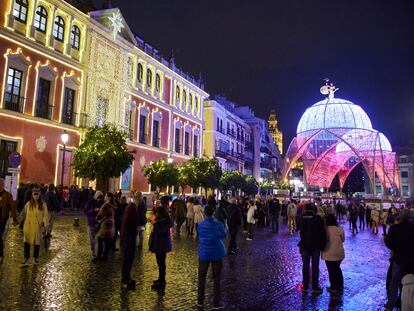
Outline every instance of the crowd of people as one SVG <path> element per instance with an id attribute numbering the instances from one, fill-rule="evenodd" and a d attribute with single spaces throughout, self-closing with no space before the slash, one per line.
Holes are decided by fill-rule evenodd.
<path id="1" fill-rule="evenodd" d="M 114 193 L 84 188 L 73 186 L 68 189 L 47 185 L 30 184 L 19 188 L 16 206 L 8 192 L 4 190 L 4 181 L 0 178 L 0 207 L 1 211 L 0 234 L 4 229 L 10 214 L 14 225 L 20 224 L 23 231 L 24 267 L 30 264 L 30 253 L 33 246 L 33 264 L 37 264 L 41 242 L 51 238 L 54 215 L 66 209 L 82 210 L 86 214 L 91 260 L 97 264 L 108 259 L 109 252 L 122 251 L 122 268 L 121 287 L 126 290 L 135 290 L 135 282 L 130 275 L 137 248 L 143 248 L 144 233 L 147 223 L 151 223 L 148 248 L 154 254 L 158 269 L 158 279 L 153 280 L 152 290 L 164 291 L 166 287 L 166 256 L 172 249 L 172 235 L 194 237 L 198 240 L 199 267 L 198 272 L 198 308 L 203 308 L 204 303 L 206 276 L 210 265 L 212 269 L 214 282 L 214 309 L 222 309 L 220 280 L 222 272 L 223 260 L 226 255 L 237 256 L 239 250 L 237 242 L 241 230 L 246 241 L 253 241 L 257 227 L 266 228 L 277 235 L 281 222 L 287 226 L 290 236 L 299 232 L 299 249 L 302 259 L 302 291 L 318 294 L 323 291 L 319 284 L 319 262 L 321 258 L 325 261 L 329 276 L 330 285 L 326 290 L 334 295 L 344 290 L 344 279 L 340 265 L 345 257 L 345 231 L 340 225 L 348 220 L 350 229 L 355 236 L 360 230 L 371 229 L 374 235 L 379 233 L 377 228 L 381 225 L 386 246 L 391 250 L 390 266 L 387 278 L 387 311 L 401 304 L 404 310 L 412 310 L 414 278 L 414 208 L 409 206 L 397 209 L 393 205 L 389 209 L 373 207 L 362 202 L 324 201 L 320 200 L 303 202 L 293 199 L 279 201 L 276 196 L 234 197 L 218 200 L 214 194 L 208 197 L 184 196 L 173 197 L 165 196 L 148 204 L 141 192 L 133 192 L 123 196 L 122 191 Z M 0 238 L 0 265 L 3 261 L 3 240 Z M 151 212 L 147 213 L 147 206 L 151 206 Z"/>

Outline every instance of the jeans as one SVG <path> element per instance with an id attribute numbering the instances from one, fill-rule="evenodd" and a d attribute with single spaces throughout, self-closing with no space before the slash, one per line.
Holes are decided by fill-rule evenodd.
<path id="1" fill-rule="evenodd" d="M 25 259 L 29 259 L 30 257 L 30 244 L 28 242 L 24 242 L 24 257 Z M 33 256 L 36 260 L 39 256 L 40 248 L 40 245 L 34 245 L 34 254 Z"/>
<path id="2" fill-rule="evenodd" d="M 0 222 L 0 257 L 4 257 L 4 249 L 3 236 L 5 229 L 5 227 L 6 223 L 2 222 Z"/>
<path id="3" fill-rule="evenodd" d="M 278 218 L 279 220 L 279 214 L 275 214 L 277 215 L 271 215 L 271 221 L 272 231 L 277 233 L 279 229 L 279 223 Z"/>
<path id="4" fill-rule="evenodd" d="M 318 250 L 306 250 L 302 248 L 301 247 L 301 252 L 303 264 L 303 287 L 305 288 L 309 288 L 310 261 L 312 258 L 312 287 L 315 289 L 319 287 L 319 265 L 320 251 Z"/>
<path id="5" fill-rule="evenodd" d="M 391 307 L 394 307 L 398 299 L 398 293 L 401 282 L 401 266 L 393 262 L 392 273 L 391 280 L 387 294 L 388 302 L 387 304 Z"/>
<path id="6" fill-rule="evenodd" d="M 93 256 L 95 256 L 95 240 L 96 232 L 95 227 L 88 226 L 89 244 L 90 244 L 91 254 Z"/>
<path id="7" fill-rule="evenodd" d="M 199 258 L 198 281 L 198 302 L 201 306 L 204 302 L 205 294 L 205 289 L 206 277 L 208 270 L 209 265 L 211 264 L 213 273 L 214 283 L 214 306 L 218 306 L 220 304 L 221 296 L 220 282 L 223 263 L 222 260 L 214 261 L 204 261 Z"/>
<path id="8" fill-rule="evenodd" d="M 120 245 L 121 243 L 122 251 L 122 283 L 126 284 L 127 283 L 131 280 L 131 271 L 133 263 L 136 247 L 136 236 L 126 236 L 122 238 L 121 237 Z"/>
<path id="9" fill-rule="evenodd" d="M 238 231 L 238 227 L 236 226 L 234 227 L 230 227 L 229 230 L 230 236 L 230 240 L 228 248 L 229 251 L 235 251 L 237 249 L 236 240 Z"/>
<path id="10" fill-rule="evenodd" d="M 253 235 L 255 224 L 253 223 L 248 223 L 248 238 L 253 239 Z"/>
<path id="11" fill-rule="evenodd" d="M 166 271 L 166 253 L 156 253 L 156 259 L 159 270 L 159 276 L 158 281 L 159 279 L 160 283 L 165 283 Z"/>
<path id="12" fill-rule="evenodd" d="M 330 288 L 335 290 L 339 290 L 343 289 L 343 276 L 342 271 L 340 267 L 342 260 L 338 261 L 326 261 L 327 270 L 328 270 L 330 284 Z"/>
<path id="13" fill-rule="evenodd" d="M 365 221 L 364 216 L 360 216 L 359 219 L 359 229 L 360 229 L 364 230 L 365 228 Z"/>
<path id="14" fill-rule="evenodd" d="M 112 244 L 112 239 L 110 238 L 102 238 L 98 237 L 98 252 L 97 257 L 99 258 L 106 259 L 110 248 L 111 248 Z"/>

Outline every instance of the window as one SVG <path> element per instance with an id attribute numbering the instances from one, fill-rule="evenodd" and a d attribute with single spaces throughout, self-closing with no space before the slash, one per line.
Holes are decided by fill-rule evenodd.
<path id="1" fill-rule="evenodd" d="M 198 157 L 198 136 L 196 135 L 194 135 L 193 140 L 193 155 L 194 157 Z"/>
<path id="2" fill-rule="evenodd" d="M 62 123 L 73 125 L 75 125 L 75 117 L 74 112 L 75 104 L 74 106 L 75 100 L 75 90 L 69 88 L 65 88 L 64 93 L 64 99 L 62 115 Z"/>
<path id="3" fill-rule="evenodd" d="M 77 50 L 79 50 L 80 46 L 80 30 L 77 26 L 73 26 L 72 28 L 71 35 L 70 44 L 71 42 L 71 47 Z"/>
<path id="4" fill-rule="evenodd" d="M 223 132 L 223 120 L 220 120 L 220 132 L 224 133 Z"/>
<path id="5" fill-rule="evenodd" d="M 193 113 L 193 107 L 194 109 L 193 104 L 193 96 L 191 93 L 189 96 L 189 100 L 190 112 Z"/>
<path id="6" fill-rule="evenodd" d="M 142 83 L 143 77 L 143 67 L 142 63 L 138 63 L 138 82 L 141 83 Z"/>
<path id="7" fill-rule="evenodd" d="M 153 80 L 152 82 L 153 77 L 152 74 L 153 76 L 151 69 L 148 68 L 147 71 L 147 85 L 150 89 L 152 86 L 152 84 Z"/>
<path id="8" fill-rule="evenodd" d="M 180 142 L 181 138 L 181 132 L 180 128 L 175 128 L 175 152 L 180 153 L 181 151 L 181 146 Z"/>
<path id="9" fill-rule="evenodd" d="M 147 118 L 145 115 L 140 115 L 139 130 L 139 142 L 146 145 L 147 141 L 146 126 Z"/>
<path id="10" fill-rule="evenodd" d="M 189 155 L 190 153 L 190 147 L 189 143 L 190 145 L 189 138 L 189 132 L 186 131 L 185 134 L 184 140 L 185 150 L 184 150 L 186 155 Z"/>
<path id="11" fill-rule="evenodd" d="M 177 84 L 176 89 L 176 100 L 179 101 L 180 99 L 181 91 L 180 93 L 180 88 Z"/>
<path id="12" fill-rule="evenodd" d="M 50 89 L 51 85 L 51 81 L 41 78 L 39 78 L 38 88 L 37 92 L 36 111 L 36 116 L 39 117 L 49 119 L 51 118 L 52 106 L 49 106 Z"/>
<path id="13" fill-rule="evenodd" d="M 27 19 L 28 5 L 28 1 L 26 0 L 16 0 L 14 6 L 13 13 L 13 17 L 14 15 L 15 19 L 21 22 L 26 23 Z"/>
<path id="14" fill-rule="evenodd" d="M 63 18 L 60 16 L 56 16 L 54 24 L 53 33 L 54 38 L 59 41 L 63 42 L 64 38 L 64 34 L 65 24 Z"/>
<path id="15" fill-rule="evenodd" d="M 155 147 L 160 147 L 159 130 L 159 121 L 157 120 L 153 120 L 153 124 L 152 139 L 152 145 Z"/>
<path id="16" fill-rule="evenodd" d="M 217 123 L 216 126 L 217 127 L 217 131 L 220 131 L 220 120 L 217 116 L 216 123 Z"/>
<path id="17" fill-rule="evenodd" d="M 402 186 L 402 192 L 403 196 L 409 196 L 409 187 L 407 186 Z"/>
<path id="18" fill-rule="evenodd" d="M 38 6 L 36 10 L 35 20 L 34 25 L 37 30 L 42 32 L 45 33 L 46 31 L 47 23 L 47 19 L 48 15 L 46 9 L 42 6 Z"/>
<path id="19" fill-rule="evenodd" d="M 156 76 L 155 85 L 157 93 L 158 92 L 160 92 L 161 88 L 161 78 L 160 74 L 157 73 Z"/>
<path id="20" fill-rule="evenodd" d="M 22 86 L 22 79 L 23 75 L 22 71 L 20 71 L 10 67 L 8 71 L 7 83 L 5 97 L 5 108 L 11 110 L 21 112 L 23 111 L 23 106 L 24 98 L 20 97 Z"/>
<path id="21" fill-rule="evenodd" d="M 401 171 L 401 177 L 404 178 L 408 178 L 408 171 Z"/>
<path id="22" fill-rule="evenodd" d="M 199 111 L 199 99 L 196 95 L 195 101 L 195 105 L 196 115 L 198 115 Z"/>
<path id="23" fill-rule="evenodd" d="M 187 94 L 186 90 L 183 90 L 183 97 L 182 102 L 184 106 L 187 104 Z"/>

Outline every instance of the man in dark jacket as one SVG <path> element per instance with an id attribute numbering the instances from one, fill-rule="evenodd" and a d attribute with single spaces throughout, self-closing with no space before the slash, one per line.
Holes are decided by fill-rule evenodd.
<path id="1" fill-rule="evenodd" d="M 269 202 L 269 211 L 272 228 L 272 232 L 278 233 L 279 227 L 279 215 L 281 208 L 279 201 L 279 200 L 274 197 Z"/>
<path id="2" fill-rule="evenodd" d="M 44 194 L 42 198 L 43 200 L 46 204 L 48 211 L 49 225 L 47 231 L 48 235 L 51 236 L 52 228 L 53 228 L 54 214 L 55 213 L 59 212 L 60 208 L 60 205 L 57 196 L 55 192 L 55 188 L 54 184 L 50 184 L 48 188 L 48 191 Z"/>
<path id="3" fill-rule="evenodd" d="M 228 208 L 228 218 L 227 222 L 229 230 L 230 236 L 230 240 L 228 248 L 228 254 L 235 254 L 237 250 L 236 240 L 238 231 L 238 228 L 241 224 L 241 212 L 236 203 L 236 199 L 232 199 L 231 203 Z"/>
<path id="4" fill-rule="evenodd" d="M 122 248 L 122 277 L 121 284 L 122 288 L 129 289 L 135 289 L 135 281 L 131 277 L 131 271 L 135 253 L 136 245 L 136 241 L 138 226 L 138 211 L 137 207 L 134 203 L 130 202 L 126 208 L 123 214 L 121 232 L 121 239 L 120 243 Z"/>
<path id="5" fill-rule="evenodd" d="M 198 284 L 198 300 L 197 304 L 198 308 L 202 308 L 204 303 L 205 293 L 205 283 L 209 265 L 211 264 L 213 272 L 214 284 L 214 303 L 213 307 L 215 311 L 224 307 L 221 303 L 221 297 L 220 282 L 223 260 L 226 254 L 224 242 L 223 240 L 227 233 L 223 223 L 213 218 L 214 210 L 214 205 L 207 205 L 205 212 L 206 217 L 205 220 L 198 224 L 198 229 L 199 247 L 198 251 L 199 259 Z"/>
<path id="6" fill-rule="evenodd" d="M 13 220 L 13 224 L 17 226 L 17 217 L 16 208 L 13 201 L 12 195 L 4 189 L 4 179 L 0 177 L 0 266 L 3 262 L 3 247 L 4 249 L 3 240 L 3 235 L 10 213 L 11 213 Z"/>
<path id="7" fill-rule="evenodd" d="M 319 264 L 320 252 L 325 249 L 327 240 L 325 226 L 321 217 L 316 214 L 311 203 L 307 203 L 305 207 L 305 211 L 302 216 L 300 231 L 300 235 L 301 239 L 298 245 L 299 245 L 303 263 L 303 291 L 307 291 L 309 288 L 309 271 L 310 261 L 312 258 L 312 283 L 313 293 L 318 294 L 322 292 L 322 290 L 319 286 Z"/>
<path id="8" fill-rule="evenodd" d="M 403 208 L 396 220 L 398 223 L 391 226 L 389 230 L 388 234 L 385 238 L 385 243 L 387 247 L 393 251 L 392 264 L 392 273 L 390 285 L 387 294 L 388 301 L 386 306 L 386 310 L 393 310 L 394 307 L 398 299 L 398 290 L 401 283 L 402 275 L 402 271 L 408 266 L 414 264 L 414 225 L 410 220 L 409 210 Z"/>

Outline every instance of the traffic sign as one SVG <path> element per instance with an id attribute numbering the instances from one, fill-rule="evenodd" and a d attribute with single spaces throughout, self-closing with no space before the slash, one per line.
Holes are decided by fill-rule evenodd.
<path id="1" fill-rule="evenodd" d="M 19 174 L 21 173 L 21 169 L 19 168 L 17 168 L 9 167 L 7 170 L 8 173 L 13 174 Z"/>
<path id="2" fill-rule="evenodd" d="M 9 165 L 13 168 L 17 168 L 21 163 L 22 158 L 19 152 L 12 152 L 9 156 L 8 161 L 9 159 Z"/>

